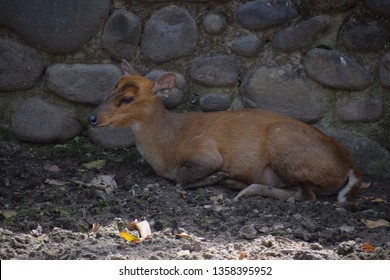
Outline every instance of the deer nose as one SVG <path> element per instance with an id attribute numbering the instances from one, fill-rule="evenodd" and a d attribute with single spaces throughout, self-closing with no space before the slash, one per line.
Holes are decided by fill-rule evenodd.
<path id="1" fill-rule="evenodd" d="M 98 123 L 98 119 L 96 115 L 95 114 L 91 114 L 88 118 L 88 123 L 92 126 L 96 126 Z"/>

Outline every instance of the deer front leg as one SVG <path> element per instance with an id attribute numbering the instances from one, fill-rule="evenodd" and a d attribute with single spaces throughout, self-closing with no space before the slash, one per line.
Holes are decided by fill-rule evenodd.
<path id="1" fill-rule="evenodd" d="M 215 185 L 229 176 L 227 173 L 222 172 L 218 172 L 222 165 L 222 157 L 219 153 L 209 154 L 204 156 L 198 155 L 185 162 L 182 167 L 179 168 L 173 176 L 177 183 L 187 189 L 190 189 L 208 186 L 211 185 Z"/>

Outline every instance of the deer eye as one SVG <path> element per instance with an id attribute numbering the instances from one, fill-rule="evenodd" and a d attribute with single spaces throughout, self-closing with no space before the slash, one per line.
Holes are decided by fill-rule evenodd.
<path id="1" fill-rule="evenodd" d="M 134 98 L 131 96 L 127 96 L 122 98 L 117 102 L 116 106 L 117 104 L 117 107 L 121 106 L 123 104 L 130 104 L 133 100 Z"/>

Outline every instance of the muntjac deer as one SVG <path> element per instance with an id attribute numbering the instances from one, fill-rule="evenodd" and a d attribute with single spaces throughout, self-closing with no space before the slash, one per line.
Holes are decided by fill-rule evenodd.
<path id="1" fill-rule="evenodd" d="M 158 175 L 175 181 L 186 188 L 193 188 L 217 184 L 224 185 L 241 190 L 237 197 L 244 195 L 260 195 L 285 200 L 291 197 L 297 200 L 316 200 L 316 195 L 330 195 L 338 193 L 338 202 L 345 202 L 348 196 L 357 191 L 362 183 L 360 174 L 346 149 L 332 139 L 313 127 L 299 121 L 277 113 L 259 109 L 252 109 L 207 113 L 198 112 L 182 113 L 171 113 L 165 109 L 160 96 L 167 96 L 175 84 L 175 73 L 162 73 L 154 82 L 144 77 L 133 74 L 129 64 L 124 60 L 122 66 L 125 74 L 119 81 L 106 99 L 87 119 L 93 127 L 129 127 L 132 131 L 137 149 Z"/>

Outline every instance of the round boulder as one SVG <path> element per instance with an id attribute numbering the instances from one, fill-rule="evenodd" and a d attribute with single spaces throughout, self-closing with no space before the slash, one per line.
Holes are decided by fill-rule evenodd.
<path id="1" fill-rule="evenodd" d="M 216 14 L 207 14 L 203 20 L 202 25 L 204 30 L 208 33 L 214 35 L 222 33 L 226 28 L 227 27 L 225 18 L 223 16 Z"/>
<path id="2" fill-rule="evenodd" d="M 283 67 L 277 67 L 271 68 L 261 66 L 248 73 L 245 77 L 242 86 L 242 93 L 244 102 L 246 106 L 251 107 L 267 109 L 276 112 L 278 112 L 305 122 L 313 122 L 322 118 L 324 114 L 324 107 L 322 97 L 313 84 L 303 75 L 289 68 Z"/>
<path id="3" fill-rule="evenodd" d="M 298 14 L 294 8 L 290 0 L 255 0 L 243 4 L 238 7 L 236 11 L 236 18 L 239 24 L 240 24 L 245 28 L 252 30 L 263 30 L 280 25 L 298 16 Z"/>
<path id="4" fill-rule="evenodd" d="M 39 98 L 30 98 L 18 106 L 12 117 L 12 130 L 17 138 L 22 141 L 37 143 L 63 143 L 70 140 L 82 132 L 82 127 L 76 119 L 75 114 L 69 110 L 46 102 Z"/>
<path id="5" fill-rule="evenodd" d="M 168 61 L 172 59 L 185 56 L 191 54 L 195 50 L 197 39 L 197 29 L 195 20 L 190 15 L 187 10 L 177 7 L 179 6 L 171 5 L 170 6 L 163 8 L 152 15 L 149 21 L 146 23 L 142 39 L 141 48 L 144 55 L 153 62 L 160 63 Z"/>
<path id="6" fill-rule="evenodd" d="M 238 54 L 239 54 L 246 57 L 253 57 L 257 55 L 261 49 L 265 44 L 265 42 L 262 38 L 257 36 L 253 34 L 249 34 L 251 35 L 247 35 L 236 38 L 232 40 L 231 45 L 232 50 Z"/>
<path id="7" fill-rule="evenodd" d="M 240 71 L 239 65 L 239 61 L 236 56 L 228 55 L 216 55 L 214 56 L 203 56 L 194 58 L 191 62 L 190 74 L 192 78 L 202 84 L 209 86 L 232 86 L 237 85 Z"/>
<path id="8" fill-rule="evenodd" d="M 114 59 L 119 60 L 125 59 L 130 60 L 134 55 L 138 46 L 139 41 L 141 32 L 141 23 L 139 18 L 135 15 L 133 13 L 122 10 L 120 10 L 113 13 L 105 27 L 102 39 L 103 46 L 105 47 Z"/>
<path id="9" fill-rule="evenodd" d="M 220 111 L 228 110 L 230 103 L 228 94 L 220 93 L 212 93 L 204 96 L 200 98 L 200 100 L 199 105 L 201 110 L 205 112 Z"/>
<path id="10" fill-rule="evenodd" d="M 2 1 L 0 12 L 0 24 L 4 24 L 19 34 L 24 39 L 32 44 L 36 47 L 52 54 L 64 54 L 73 52 L 79 49 L 95 35 L 104 18 L 108 15 L 111 4 L 111 0 L 90 0 L 86 1 L 74 0 L 52 0 L 48 1 L 36 0 L 30 0 L 27 2 L 24 0 L 13 0 L 11 1 Z"/>
<path id="11" fill-rule="evenodd" d="M 347 56 L 335 50 L 322 49 L 318 48 L 313 48 L 305 56 L 303 62 L 304 68 L 309 76 L 318 82 L 329 87 L 347 90 L 362 90 L 368 88 L 374 81 L 371 75 L 359 64 Z"/>
<path id="12" fill-rule="evenodd" d="M 53 92 L 62 97 L 70 101 L 79 103 L 96 105 L 102 102 L 112 89 L 122 74 L 121 70 L 117 66 L 109 64 L 96 64 L 92 65 L 82 64 L 56 64 L 49 67 L 46 72 L 48 88 Z"/>
<path id="13" fill-rule="evenodd" d="M 34 49 L 27 47 L 8 39 L 0 39 L 0 90 L 3 91 L 28 89 L 34 86 L 40 79 L 44 70 L 44 62 Z"/>

